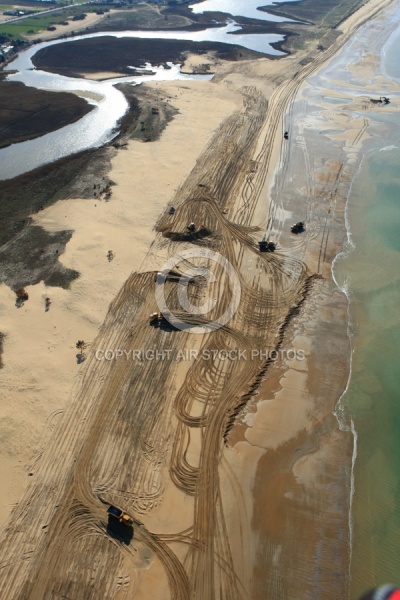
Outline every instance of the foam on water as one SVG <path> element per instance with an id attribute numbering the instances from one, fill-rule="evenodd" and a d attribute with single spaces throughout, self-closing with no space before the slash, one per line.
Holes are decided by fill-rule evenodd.
<path id="1" fill-rule="evenodd" d="M 353 502 L 355 491 L 355 467 L 357 456 L 357 447 L 358 435 L 354 423 L 353 419 L 351 419 L 351 431 L 353 435 L 353 450 L 351 467 L 350 482 L 350 491 L 349 514 L 348 513 L 349 533 L 350 556 L 349 567 L 349 580 L 351 580 L 351 566 L 353 547 L 354 527 L 353 506 Z"/>
<path id="2" fill-rule="evenodd" d="M 350 559 L 348 567 L 349 581 L 351 577 L 351 562 L 353 547 L 354 528 L 353 509 L 353 501 L 355 489 L 355 467 L 357 456 L 357 432 L 355 428 L 354 422 L 350 415 L 344 400 L 349 388 L 352 377 L 353 348 L 352 339 L 351 314 L 350 312 L 351 294 L 347 278 L 341 286 L 334 275 L 336 261 L 346 256 L 356 248 L 352 241 L 348 219 L 346 216 L 347 243 L 349 249 L 341 252 L 336 256 L 332 264 L 331 270 L 333 279 L 338 288 L 346 295 L 347 301 L 347 333 L 350 344 L 349 371 L 345 388 L 338 401 L 333 412 L 336 418 L 341 431 L 351 431 L 353 438 L 353 447 L 350 477 L 350 493 L 348 519 L 349 537 Z"/>
<path id="3" fill-rule="evenodd" d="M 379 152 L 385 152 L 398 149 L 400 147 L 395 145 L 394 145 L 390 145 L 380 149 Z"/>

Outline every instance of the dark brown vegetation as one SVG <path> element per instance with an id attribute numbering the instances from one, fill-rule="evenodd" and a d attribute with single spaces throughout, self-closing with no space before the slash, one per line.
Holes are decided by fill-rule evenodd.
<path id="1" fill-rule="evenodd" d="M 76 344 L 76 348 L 79 349 L 81 354 L 83 354 L 83 350 L 86 348 L 87 344 L 82 340 L 78 340 Z"/>
<path id="2" fill-rule="evenodd" d="M 275 7 L 271 6 L 265 7 L 268 12 L 275 15 L 282 16 L 298 21 L 298 23 L 285 23 L 281 25 L 288 35 L 280 47 L 284 51 L 292 53 L 305 48 L 307 42 L 315 40 L 316 45 L 320 51 L 329 47 L 336 39 L 338 35 L 337 29 L 346 18 L 364 4 L 366 0 L 303 0 L 299 2 L 283 2 Z"/>
<path id="3" fill-rule="evenodd" d="M 264 10 L 272 14 L 284 16 L 313 24 L 330 27 L 335 27 L 345 18 L 356 10 L 365 3 L 365 0 L 303 0 L 300 2 L 283 2 L 275 7 L 267 6 Z"/>
<path id="4" fill-rule="evenodd" d="M 123 92 L 129 103 L 130 107 L 130 111 L 122 118 L 120 126 L 122 130 L 130 137 L 147 142 L 154 141 L 159 138 L 163 130 L 178 112 L 175 108 L 160 98 L 152 89 L 141 86 L 133 88 L 130 84 L 118 84 L 116 87 Z"/>
<path id="5" fill-rule="evenodd" d="M 58 261 L 72 235 L 72 231 L 48 232 L 38 226 L 27 226 L 1 253 L 0 281 L 17 290 L 16 295 L 24 301 L 22 292 L 23 286 L 36 284 L 43 279 L 48 286 L 55 286 L 68 288 L 71 282 L 80 275 L 76 270 L 66 268 Z"/>
<path id="6" fill-rule="evenodd" d="M 95 182 L 97 186 L 102 185 L 106 186 L 109 182 L 106 176 L 109 166 L 109 161 L 116 151 L 112 148 L 105 147 L 99 150 L 86 151 L 59 160 L 12 179 L 1 182 L 2 198 L 0 205 L 0 252 L 3 252 L 3 246 L 9 243 L 22 233 L 30 224 L 29 215 L 35 213 L 60 200 L 72 197 L 93 199 L 93 186 Z"/>
<path id="7" fill-rule="evenodd" d="M 180 29 L 185 28 L 191 25 L 193 21 L 193 15 L 183 16 L 177 14 L 163 15 L 165 9 L 161 12 L 157 9 L 143 4 L 130 10 L 122 9 L 107 15 L 107 17 L 99 22 L 89 27 L 89 31 L 113 31 L 126 30 L 151 29 Z"/>
<path id="8" fill-rule="evenodd" d="M 38 137 L 47 133 L 58 129 L 68 124 L 76 121 L 92 110 L 93 106 L 89 105 L 85 100 L 73 94 L 44 91 L 26 86 L 22 83 L 18 82 L 0 81 L 0 148 L 11 144 Z"/>
<path id="9" fill-rule="evenodd" d="M 87 347 L 86 341 L 82 340 L 78 340 L 76 344 L 76 349 L 80 350 L 79 354 L 76 355 L 77 363 L 80 364 L 85 361 L 86 356 L 84 352 L 84 351 Z"/>
<path id="10" fill-rule="evenodd" d="M 16 306 L 19 307 L 23 306 L 25 302 L 29 299 L 29 295 L 23 287 L 20 287 L 22 288 L 18 288 L 15 292 L 16 296 Z"/>
<path id="11" fill-rule="evenodd" d="M 78 272 L 64 267 L 59 261 L 59 257 L 63 252 L 72 235 L 72 231 L 48 232 L 41 227 L 33 225 L 29 215 L 47 207 L 57 201 L 71 197 L 80 197 L 93 199 L 93 185 L 105 187 L 109 184 L 107 174 L 110 158 L 116 153 L 113 148 L 107 147 L 99 150 L 87 151 L 61 160 L 10 180 L 2 181 L 2 201 L 0 205 L 0 280 L 13 288 L 35 284 L 44 279 L 47 285 L 66 287 L 79 276 Z"/>
<path id="12" fill-rule="evenodd" d="M 148 62 L 154 65 L 159 65 L 168 62 L 181 62 L 187 51 L 199 54 L 211 51 L 217 52 L 218 56 L 227 60 L 236 60 L 240 58 L 262 57 L 260 53 L 249 51 L 241 47 L 214 42 L 193 42 L 182 40 L 163 40 L 128 38 L 117 38 L 105 36 L 98 38 L 86 39 L 52 46 L 40 51 L 33 57 L 32 61 L 37 68 L 66 75 L 72 75 L 84 72 L 96 72 L 101 70 L 124 73 L 131 72 L 126 66 L 140 67 Z"/>

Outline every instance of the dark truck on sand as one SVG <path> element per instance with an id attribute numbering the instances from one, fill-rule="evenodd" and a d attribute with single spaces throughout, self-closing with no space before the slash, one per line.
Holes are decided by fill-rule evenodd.
<path id="1" fill-rule="evenodd" d="M 110 518 L 115 519 L 120 523 L 121 523 L 129 527 L 133 527 L 134 522 L 133 518 L 129 516 L 129 515 L 119 508 L 113 505 L 110 505 L 107 510 L 107 514 L 108 514 Z"/>

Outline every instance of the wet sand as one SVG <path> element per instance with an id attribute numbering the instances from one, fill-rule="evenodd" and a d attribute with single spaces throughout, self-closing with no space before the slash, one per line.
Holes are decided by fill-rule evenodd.
<path id="1" fill-rule="evenodd" d="M 340 282 L 345 284 L 351 299 L 350 309 L 353 355 L 350 391 L 344 397 L 343 423 L 349 428 L 351 415 L 358 438 L 354 477 L 354 495 L 352 503 L 352 534 L 353 538 L 350 597 L 356 599 L 366 590 L 397 579 L 398 571 L 396 537 L 398 512 L 392 500 L 391 484 L 397 471 L 391 439 L 391 426 L 381 427 L 383 421 L 396 423 L 395 404 L 391 404 L 391 392 L 384 388 L 386 382 L 394 380 L 389 375 L 391 359 L 377 349 L 384 339 L 384 348 L 390 348 L 389 337 L 397 334 L 386 325 L 393 318 L 385 308 L 384 294 L 380 295 L 378 304 L 383 318 L 377 319 L 374 308 L 364 306 L 353 292 L 353 282 L 365 281 L 366 287 L 364 294 L 372 302 L 374 285 L 379 287 L 381 276 L 391 281 L 389 289 L 395 295 L 395 267 L 385 253 L 390 246 L 390 224 L 394 218 L 390 211 L 385 212 L 385 190 L 392 189 L 389 169 L 385 172 L 382 165 L 378 176 L 363 175 L 373 155 L 380 157 L 383 166 L 390 159 L 376 150 L 397 146 L 396 132 L 391 124 L 397 119 L 400 106 L 398 83 L 385 75 L 382 51 L 392 31 L 399 26 L 398 6 L 392 6 L 357 35 L 320 81 L 325 99 L 319 125 L 332 139 L 332 143 L 341 146 L 358 184 L 363 181 L 364 194 L 352 192 L 349 205 L 351 240 L 357 247 L 345 246 L 350 258 L 342 257 L 335 269 L 336 276 L 341 272 Z M 383 234 L 368 212 L 372 205 L 380 216 L 376 221 L 389 229 Z M 342 263 L 352 263 L 354 253 L 358 260 L 347 272 Z M 390 105 L 378 102 L 381 96 L 390 97 Z M 354 220 L 354 202 L 359 212 Z M 375 372 L 384 365 L 380 378 Z M 326 92 L 329 81 L 330 93 Z"/>

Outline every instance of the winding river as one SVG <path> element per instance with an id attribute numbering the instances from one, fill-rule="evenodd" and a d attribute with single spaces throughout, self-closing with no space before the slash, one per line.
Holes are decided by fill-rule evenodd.
<path id="1" fill-rule="evenodd" d="M 16 176 L 63 157 L 83 150 L 100 146 L 110 141 L 117 133 L 117 122 L 126 112 L 128 105 L 124 95 L 114 87 L 116 83 L 129 83 L 136 85 L 147 81 L 206 79 L 211 79 L 212 75 L 185 75 L 180 72 L 180 65 L 170 64 L 170 68 L 146 66 L 154 71 L 154 75 L 123 77 L 100 82 L 47 73 L 34 68 L 31 60 L 34 54 L 42 49 L 57 44 L 106 35 L 118 38 L 127 37 L 154 39 L 188 40 L 196 42 L 210 41 L 237 45 L 256 51 L 276 56 L 285 54 L 270 45 L 284 40 L 284 36 L 277 34 L 243 34 L 240 27 L 231 19 L 220 27 L 195 32 L 181 31 L 160 31 L 154 30 L 98 33 L 73 37 L 67 40 L 55 40 L 35 45 L 20 54 L 13 62 L 8 65 L 7 70 L 16 70 L 17 74 L 9 74 L 8 80 L 22 82 L 29 86 L 45 90 L 73 92 L 86 98 L 90 95 L 89 102 L 96 107 L 77 122 L 35 139 L 15 144 L 0 150 L 0 180 L 10 179 Z M 260 0 L 207 0 L 192 7 L 195 13 L 210 10 L 231 10 L 238 15 L 254 18 L 265 21 L 289 21 L 281 17 L 276 17 L 256 8 Z"/>

